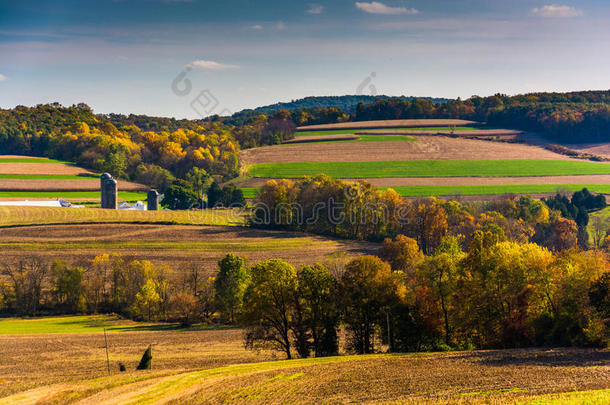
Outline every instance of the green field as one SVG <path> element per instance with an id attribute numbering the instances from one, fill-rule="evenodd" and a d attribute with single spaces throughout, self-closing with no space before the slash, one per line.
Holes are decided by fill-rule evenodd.
<path id="1" fill-rule="evenodd" d="M 420 161 L 379 161 L 357 162 L 299 162 L 277 163 L 263 163 L 252 165 L 249 169 L 249 174 L 254 177 L 273 178 L 297 178 L 322 174 L 337 178 L 368 178 L 391 177 L 512 177 L 535 176 L 610 174 L 610 164 L 584 161 L 554 160 L 455 160 L 449 161 L 424 160 Z"/>
<path id="2" fill-rule="evenodd" d="M 68 164 L 72 164 L 69 162 L 63 161 L 45 158 L 3 158 L 0 154 L 0 164 L 5 163 L 47 163 Z"/>
<path id="3" fill-rule="evenodd" d="M 244 213 L 237 210 L 174 211 L 165 210 L 159 211 L 139 211 L 111 210 L 88 208 L 22 207 L 0 206 L 0 226 L 63 224 L 110 223 L 172 224 L 181 225 L 244 225 Z"/>
<path id="4" fill-rule="evenodd" d="M 0 319 L 0 335 L 43 334 L 80 333 L 96 333 L 103 332 L 106 328 L 109 332 L 114 331 L 126 331 L 124 332 L 143 330 L 167 329 L 168 324 L 139 323 L 110 315 L 92 315 L 90 316 L 65 316 L 53 317 L 27 318 L 12 318 Z"/>
<path id="5" fill-rule="evenodd" d="M 451 128 L 447 127 L 418 127 L 414 128 L 406 127 L 399 127 L 397 128 L 391 128 L 351 129 L 327 130 L 301 131 L 297 131 L 295 134 L 296 137 L 305 136 L 319 136 L 343 134 L 357 134 L 360 132 L 371 130 L 405 131 L 431 131 L 440 132 L 451 131 Z M 480 128 L 474 127 L 457 127 L 453 129 L 457 131 L 473 130 L 477 130 Z"/>
<path id="6" fill-rule="evenodd" d="M 54 199 L 59 198 L 63 199 L 76 200 L 83 199 L 83 200 L 100 198 L 100 191 L 55 191 L 51 192 L 45 191 L 0 191 L 0 198 L 14 198 L 16 199 L 21 198 L 25 199 L 32 198 Z M 142 201 L 146 200 L 147 194 L 138 192 L 131 192 L 119 191 L 118 196 L 120 200 L 130 201 Z"/>

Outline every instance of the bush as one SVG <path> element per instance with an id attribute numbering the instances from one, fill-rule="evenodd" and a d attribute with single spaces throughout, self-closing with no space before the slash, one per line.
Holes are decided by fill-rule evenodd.
<path id="1" fill-rule="evenodd" d="M 152 346 L 149 346 L 144 353 L 137 368 L 137 370 L 150 370 L 152 367 Z"/>

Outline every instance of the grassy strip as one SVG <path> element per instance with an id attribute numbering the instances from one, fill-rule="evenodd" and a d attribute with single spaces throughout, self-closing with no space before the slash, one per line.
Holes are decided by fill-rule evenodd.
<path id="1" fill-rule="evenodd" d="M 84 316 L 63 316 L 47 317 L 25 318 L 4 318 L 0 319 L 0 335 L 48 334 L 57 334 L 98 333 L 103 333 L 104 329 L 110 332 L 164 331 L 170 330 L 193 331 L 206 330 L 219 328 L 214 326 L 199 324 L 193 325 L 187 328 L 182 327 L 178 324 L 147 322 L 137 322 L 122 318 L 115 315 L 88 315 Z"/>
<path id="2" fill-rule="evenodd" d="M 244 225 L 244 213 L 237 210 L 174 211 L 135 211 L 109 210 L 86 208 L 81 209 L 71 208 L 29 207 L 20 207 L 0 206 L 0 227 L 5 226 L 39 225 L 56 224 L 116 223 L 168 224 L 185 225 Z"/>
<path id="3" fill-rule="evenodd" d="M 57 199 L 66 199 L 70 200 L 83 199 L 91 199 L 100 198 L 100 191 L 68 191 L 64 192 L 54 191 L 53 192 L 41 191 L 37 192 L 33 191 L 4 191 L 0 193 L 0 198 L 21 198 L 25 199 L 32 198 Z M 118 195 L 120 200 L 131 201 L 142 201 L 146 200 L 147 194 L 145 193 L 135 192 L 119 191 Z"/>
<path id="4" fill-rule="evenodd" d="M 275 178 L 296 178 L 308 176 L 313 176 L 323 173 L 334 178 L 367 178 L 390 177 L 511 177 L 534 176 L 610 174 L 610 164 L 584 161 L 554 160 L 450 160 L 446 161 L 432 160 L 423 160 L 419 161 L 379 161 L 357 162 L 305 162 L 265 163 L 255 164 L 249 168 L 249 174 L 254 177 Z"/>
<path id="5" fill-rule="evenodd" d="M 554 193 L 562 191 L 566 191 L 575 192 L 587 187 L 591 191 L 599 193 L 610 193 L 610 185 L 567 184 L 558 185 L 550 184 L 534 184 L 532 185 L 478 185 L 456 186 L 439 186 L 429 185 L 382 187 L 379 188 L 384 190 L 390 188 L 394 189 L 398 194 L 404 197 L 433 196 L 477 195 L 518 194 L 531 194 Z M 255 198 L 260 187 L 242 187 L 245 198 Z M 606 215 L 610 217 L 610 210 Z"/>
<path id="6" fill-rule="evenodd" d="M 352 134 L 364 131 L 375 130 L 387 130 L 394 131 L 398 130 L 403 131 L 422 131 L 443 132 L 452 130 L 448 127 L 397 127 L 395 128 L 390 127 L 386 128 L 375 128 L 365 129 L 361 128 L 355 129 L 323 130 L 307 131 L 299 131 L 295 133 L 295 137 L 306 136 L 318 136 L 342 134 Z M 474 127 L 456 127 L 455 131 L 464 131 L 477 130 L 480 128 Z"/>
<path id="7" fill-rule="evenodd" d="M 5 163 L 43 163 L 66 164 L 71 164 L 71 162 L 57 160 L 45 158 L 4 158 L 0 155 L 0 164 Z"/>
<path id="8" fill-rule="evenodd" d="M 318 246 L 323 243 L 334 244 L 333 242 L 321 242 L 304 236 L 303 238 L 275 238 L 267 240 L 241 240 L 237 239 L 229 240 L 205 241 L 93 241 L 40 242 L 14 242 L 0 243 L 0 249 L 7 250 L 32 251 L 73 250 L 110 250 L 114 251 L 129 250 L 174 251 L 190 251 L 197 252 L 208 251 L 221 252 L 279 250 L 291 250 L 311 247 L 314 245 Z"/>
<path id="9" fill-rule="evenodd" d="M 78 175 L 55 175 L 33 174 L 0 174 L 0 179 L 7 179 L 30 180 L 86 180 L 97 179 L 100 177 L 94 174 L 86 175 L 88 174 Z"/>
<path id="10" fill-rule="evenodd" d="M 399 142 L 404 141 L 408 142 L 412 141 L 416 141 L 417 139 L 410 136 L 404 135 L 358 135 L 359 139 L 328 140 L 306 142 L 296 143 L 287 143 L 282 145 L 288 145 L 315 144 L 341 143 L 345 142 Z"/>

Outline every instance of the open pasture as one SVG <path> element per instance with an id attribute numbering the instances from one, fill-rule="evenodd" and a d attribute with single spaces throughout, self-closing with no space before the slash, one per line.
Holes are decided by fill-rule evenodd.
<path id="1" fill-rule="evenodd" d="M 533 176 L 587 175 L 610 174 L 610 164 L 583 161 L 523 160 L 449 160 L 443 161 L 427 160 L 417 161 L 379 161 L 357 162 L 298 162 L 262 163 L 254 165 L 249 168 L 249 174 L 254 177 L 281 178 L 296 178 L 324 174 L 337 178 L 411 177 L 510 177 Z"/>
<path id="2" fill-rule="evenodd" d="M 289 360 L 274 360 L 274 353 L 245 351 L 242 342 L 242 331 L 238 329 L 181 330 L 145 324 L 140 327 L 130 325 L 108 332 L 111 374 L 107 376 L 104 338 L 98 329 L 92 328 L 92 333 L 39 333 L 14 335 L 5 325 L 21 321 L 0 322 L 0 339 L 5 355 L 0 358 L 3 381 L 0 387 L 0 403 L 20 404 L 31 403 L 161 403 L 328 403 L 395 402 L 421 404 L 434 402 L 479 404 L 558 403 L 562 402 L 605 404 L 610 397 L 610 351 L 587 349 L 544 349 L 352 356 Z M 135 367 L 144 349 L 153 343 L 153 370 L 136 372 Z M 87 327 L 93 321 L 87 317 L 52 318 L 47 324 L 72 321 L 71 329 Z M 127 372 L 119 373 L 118 362 L 126 364 Z M 120 323 L 125 321 L 97 320 L 93 323 Z"/>

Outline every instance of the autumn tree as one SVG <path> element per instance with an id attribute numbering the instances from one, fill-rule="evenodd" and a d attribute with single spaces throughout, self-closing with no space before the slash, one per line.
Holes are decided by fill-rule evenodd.
<path id="1" fill-rule="evenodd" d="M 251 281 L 245 295 L 244 309 L 241 318 L 243 324 L 246 328 L 245 341 L 247 348 L 264 347 L 269 347 L 283 351 L 288 359 L 292 358 L 292 348 L 293 306 L 297 285 L 296 270 L 291 264 L 279 259 L 271 259 L 256 264 L 250 269 Z"/>
<path id="2" fill-rule="evenodd" d="M 340 281 L 340 287 L 344 321 L 349 333 L 350 346 L 356 352 L 361 354 L 372 353 L 375 349 L 374 339 L 377 326 L 386 319 L 386 313 L 391 310 L 392 306 L 397 305 L 404 297 L 405 291 L 398 277 L 393 273 L 389 264 L 374 256 L 361 256 L 349 262 Z"/>
<path id="3" fill-rule="evenodd" d="M 423 255 L 420 250 L 416 241 L 403 235 L 397 235 L 394 241 L 388 238 L 384 239 L 379 253 L 379 257 L 390 264 L 392 270 L 399 270 L 406 271 L 414 268 L 419 261 L 423 259 Z"/>

